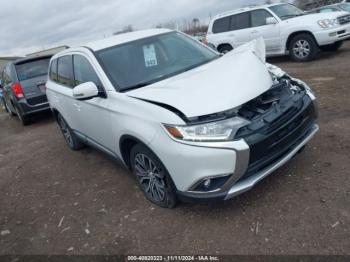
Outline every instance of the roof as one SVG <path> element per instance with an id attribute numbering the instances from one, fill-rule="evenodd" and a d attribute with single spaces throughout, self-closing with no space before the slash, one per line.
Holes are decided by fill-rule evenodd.
<path id="1" fill-rule="evenodd" d="M 20 58 L 22 57 L 0 57 L 0 60 L 9 60 L 10 61 L 15 60 Z"/>
<path id="2" fill-rule="evenodd" d="M 37 56 L 43 54 L 50 54 L 50 52 L 53 54 L 58 52 L 62 50 L 68 49 L 70 47 L 66 45 L 61 45 L 63 46 L 59 46 L 43 50 L 31 53 L 26 55 L 27 56 Z"/>
<path id="3" fill-rule="evenodd" d="M 112 37 L 88 43 L 82 46 L 88 47 L 94 51 L 96 51 L 101 50 L 109 47 L 129 42 L 134 41 L 140 39 L 149 37 L 165 33 L 172 32 L 172 30 L 166 29 L 150 29 L 146 30 L 136 31 L 133 32 L 116 35 Z"/>
<path id="4" fill-rule="evenodd" d="M 53 56 L 51 55 L 41 55 L 43 56 L 30 57 L 22 58 L 18 59 L 13 62 L 15 65 L 24 63 L 32 61 L 39 60 L 45 58 L 50 58 Z"/>
<path id="5" fill-rule="evenodd" d="M 287 4 L 289 3 L 285 3 L 281 2 L 281 3 L 268 4 L 260 5 L 252 5 L 238 9 L 233 10 L 222 13 L 219 14 L 215 16 L 213 20 L 217 19 L 218 18 L 224 17 L 236 14 L 244 12 L 246 12 L 258 9 L 265 9 L 274 6 L 283 4 Z"/>

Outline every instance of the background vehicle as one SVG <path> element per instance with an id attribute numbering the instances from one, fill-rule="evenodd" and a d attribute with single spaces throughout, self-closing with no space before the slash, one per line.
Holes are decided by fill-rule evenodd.
<path id="1" fill-rule="evenodd" d="M 7 64 L 2 73 L 2 79 L 3 101 L 6 111 L 11 115 L 17 115 L 24 126 L 28 124 L 30 115 L 45 110 L 49 110 L 49 104 L 47 100 L 45 83 L 47 79 L 48 67 L 51 56 L 44 56 L 32 58 L 24 58 Z"/>
<path id="2" fill-rule="evenodd" d="M 336 12 L 343 11 L 350 12 L 350 3 L 341 3 L 337 4 L 329 5 L 318 8 L 308 11 L 309 14 L 319 13 L 323 13 Z"/>
<path id="3" fill-rule="evenodd" d="M 350 38 L 350 14 L 346 12 L 341 12 L 322 14 L 312 14 L 308 15 L 294 6 L 289 4 L 274 4 L 244 8 L 218 15 L 212 20 L 209 26 L 207 38 L 208 42 L 216 46 L 219 52 L 227 52 L 240 45 L 262 36 L 266 43 L 266 54 L 269 56 L 284 55 L 289 54 L 293 60 L 301 62 L 312 60 L 317 54 L 320 48 L 325 47 L 328 49 L 336 50 L 340 47 L 343 40 Z"/>
<path id="4" fill-rule="evenodd" d="M 289 160 L 304 147 L 317 131 L 315 97 L 309 87 L 301 81 L 290 78 L 281 70 L 265 63 L 265 48 L 263 39 L 256 40 L 224 56 L 220 55 L 206 46 L 179 32 L 161 29 L 141 31 L 120 35 L 61 52 L 51 59 L 49 78 L 47 84 L 47 94 L 52 109 L 70 149 L 77 150 L 85 143 L 91 145 L 123 162 L 134 174 L 147 199 L 162 207 L 174 207 L 177 198 L 198 201 L 214 201 L 228 199 L 250 189 L 259 181 Z"/>

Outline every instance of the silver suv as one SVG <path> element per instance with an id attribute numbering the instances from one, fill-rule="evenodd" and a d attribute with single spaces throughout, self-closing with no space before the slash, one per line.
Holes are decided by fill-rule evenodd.
<path id="1" fill-rule="evenodd" d="M 292 78 L 278 68 L 265 63 L 264 42 L 260 39 L 239 48 L 223 56 L 180 32 L 161 29 L 136 32 L 120 35 L 61 52 L 51 59 L 47 95 L 52 109 L 68 145 L 72 150 L 77 150 L 85 144 L 91 145 L 121 161 L 133 172 L 141 189 L 149 200 L 162 207 L 173 207 L 177 199 L 195 201 L 214 201 L 228 199 L 250 189 L 259 181 L 285 163 L 301 150 L 319 129 L 316 123 L 317 111 L 316 100 L 310 88 L 302 81 Z"/>

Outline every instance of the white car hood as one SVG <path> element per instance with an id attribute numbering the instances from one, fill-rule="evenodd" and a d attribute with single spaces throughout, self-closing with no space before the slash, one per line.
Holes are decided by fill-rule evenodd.
<path id="1" fill-rule="evenodd" d="M 240 47 L 220 58 L 209 63 L 184 73 L 142 88 L 127 92 L 128 96 L 163 104 L 173 107 L 182 112 L 187 118 L 202 116 L 220 112 L 235 108 L 255 98 L 271 88 L 272 84 L 272 79 L 265 65 L 265 47 L 263 39 L 258 39 Z"/>
<path id="2" fill-rule="evenodd" d="M 284 21 L 288 23 L 295 24 L 311 24 L 316 23 L 321 20 L 330 19 L 336 19 L 339 17 L 346 15 L 350 14 L 349 13 L 341 11 L 337 12 L 321 13 L 309 14 L 305 14 L 305 15 L 292 18 L 285 20 Z"/>

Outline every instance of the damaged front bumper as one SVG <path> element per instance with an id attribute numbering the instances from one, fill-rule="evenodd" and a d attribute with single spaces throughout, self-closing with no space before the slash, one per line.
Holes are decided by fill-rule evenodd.
<path id="1" fill-rule="evenodd" d="M 303 140 L 292 149 L 284 156 L 276 162 L 255 174 L 243 180 L 238 182 L 228 191 L 226 197 L 225 195 L 225 200 L 229 199 L 249 190 L 254 187 L 254 185 L 288 162 L 291 159 L 310 141 L 319 130 L 319 126 L 315 123 L 303 139 Z"/>
<path id="2" fill-rule="evenodd" d="M 285 164 L 297 154 L 314 136 L 318 132 L 319 126 L 315 123 L 318 116 L 318 107 L 316 99 L 310 88 L 304 83 L 296 79 L 290 79 L 293 84 L 304 87 L 303 96 L 295 103 L 301 106 L 295 111 L 291 111 L 287 108 L 283 114 L 287 119 L 283 121 L 281 116 L 275 115 L 273 111 L 263 116 L 265 122 L 271 120 L 270 126 L 277 124 L 272 131 L 267 127 L 263 126 L 259 127 L 259 122 L 263 120 L 258 117 L 253 116 L 256 122 L 249 128 L 242 130 L 242 135 L 238 140 L 219 143 L 200 143 L 200 146 L 210 148 L 217 148 L 234 150 L 236 155 L 236 164 L 234 172 L 220 189 L 212 192 L 196 192 L 192 191 L 182 192 L 178 192 L 179 198 L 185 201 L 196 202 L 210 202 L 214 201 L 227 200 L 253 188 L 257 183 Z M 276 106 L 276 110 L 284 111 Z"/>

